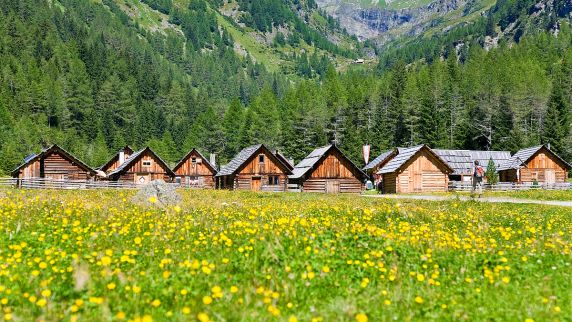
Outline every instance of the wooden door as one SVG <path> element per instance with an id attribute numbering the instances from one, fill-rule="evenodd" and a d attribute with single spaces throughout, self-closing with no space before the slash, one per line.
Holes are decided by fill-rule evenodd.
<path id="1" fill-rule="evenodd" d="M 339 193 L 340 191 L 340 184 L 338 180 L 326 180 L 326 193 Z"/>
<path id="2" fill-rule="evenodd" d="M 423 181 L 423 177 L 421 172 L 417 172 L 412 175 L 413 180 L 412 181 L 412 189 L 410 189 L 410 192 L 420 192 L 422 191 Z"/>
<path id="3" fill-rule="evenodd" d="M 251 190 L 254 191 L 260 191 L 261 189 L 261 177 L 252 177 L 251 182 Z"/>
<path id="4" fill-rule="evenodd" d="M 552 184 L 556 182 L 556 173 L 554 169 L 545 169 L 545 183 Z"/>
<path id="5" fill-rule="evenodd" d="M 147 173 L 140 173 L 142 174 L 137 174 L 134 176 L 135 182 L 135 184 L 142 185 L 143 185 L 147 184 L 151 182 L 151 175 Z"/>

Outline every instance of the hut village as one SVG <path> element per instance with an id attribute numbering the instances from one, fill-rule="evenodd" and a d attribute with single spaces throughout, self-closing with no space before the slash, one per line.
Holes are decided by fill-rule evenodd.
<path id="1" fill-rule="evenodd" d="M 448 191 L 454 183 L 471 184 L 475 160 L 489 173 L 493 173 L 500 183 L 520 186 L 565 184 L 572 166 L 553 151 L 546 145 L 527 148 L 512 154 L 508 151 L 481 151 L 432 149 L 428 146 L 400 147 L 385 151 L 362 167 L 357 166 L 335 144 L 317 148 L 296 164 L 284 154 L 270 149 L 261 143 L 243 149 L 228 163 L 221 166 L 217 164 L 215 154 L 210 154 L 208 159 L 196 149 L 189 150 L 172 168 L 149 147 L 136 151 L 127 145 L 116 153 L 109 161 L 97 168 L 92 168 L 56 144 L 28 157 L 11 173 L 19 186 L 26 187 L 22 182 L 33 181 L 40 182 L 48 188 L 51 182 L 81 182 L 125 184 L 134 187 L 144 185 L 160 179 L 183 188 L 196 188 L 285 192 L 360 193 L 375 186 L 380 193 L 415 193 Z"/>

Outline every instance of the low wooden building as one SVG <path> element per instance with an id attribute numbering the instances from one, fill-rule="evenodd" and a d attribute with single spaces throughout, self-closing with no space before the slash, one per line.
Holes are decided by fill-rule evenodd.
<path id="1" fill-rule="evenodd" d="M 377 172 L 383 177 L 383 193 L 405 193 L 428 192 L 448 191 L 449 174 L 453 173 L 453 169 L 425 144 L 408 148 L 398 148 L 398 153 Z"/>
<path id="2" fill-rule="evenodd" d="M 125 162 L 125 160 L 129 158 L 134 152 L 132 148 L 128 146 L 126 146 L 119 151 L 106 163 L 98 168 L 96 169 L 100 171 L 101 171 L 106 174 L 116 169 Z"/>
<path id="3" fill-rule="evenodd" d="M 110 180 L 133 183 L 142 185 L 147 184 L 152 181 L 161 179 L 170 183 L 175 176 L 175 174 L 162 159 L 149 148 L 148 147 L 139 151 L 135 152 L 114 170 L 110 171 L 107 175 Z"/>
<path id="4" fill-rule="evenodd" d="M 216 177 L 216 188 L 222 189 L 264 191 L 286 191 L 288 176 L 292 173 L 288 166 L 284 163 L 263 144 L 248 147 L 239 152 L 236 157 L 220 170 Z"/>
<path id="5" fill-rule="evenodd" d="M 20 179 L 30 179 L 35 178 L 59 180 L 89 180 L 95 177 L 96 171 L 57 145 L 53 145 L 37 154 L 31 155 L 25 158 L 23 163 L 12 172 L 12 177 Z"/>
<path id="6" fill-rule="evenodd" d="M 465 150 L 455 150 L 433 149 L 434 152 L 442 159 L 447 162 L 450 167 L 455 171 L 448 176 L 451 181 L 459 181 L 470 182 L 473 174 L 471 172 L 474 167 L 474 161 L 478 160 L 480 165 L 486 170 L 491 159 L 492 159 L 497 170 L 498 168 L 511 158 L 510 151 L 487 151 Z"/>
<path id="7" fill-rule="evenodd" d="M 549 184 L 554 183 L 562 183 L 567 181 L 568 173 L 572 167 L 569 163 L 564 160 L 545 145 L 541 145 L 525 149 L 519 151 L 498 168 L 500 180 L 502 182 L 532 183 L 536 182 Z"/>
<path id="8" fill-rule="evenodd" d="M 185 187 L 194 188 L 215 188 L 215 180 L 214 178 L 217 173 L 216 167 L 207 160 L 200 152 L 195 149 L 193 149 L 183 157 L 176 165 L 173 170 L 175 173 L 175 182 L 180 184 Z"/>
<path id="9" fill-rule="evenodd" d="M 383 152 L 377 157 L 368 163 L 362 170 L 368 175 L 370 179 L 377 181 L 379 175 L 377 173 L 387 162 L 397 154 L 397 150 L 389 150 Z"/>
<path id="10" fill-rule="evenodd" d="M 314 150 L 303 160 L 294 167 L 293 174 L 289 176 L 289 181 L 291 185 L 296 185 L 296 190 L 304 192 L 341 193 L 361 193 L 364 189 L 367 176 L 364 172 L 353 163 L 334 145 L 329 145 Z"/>

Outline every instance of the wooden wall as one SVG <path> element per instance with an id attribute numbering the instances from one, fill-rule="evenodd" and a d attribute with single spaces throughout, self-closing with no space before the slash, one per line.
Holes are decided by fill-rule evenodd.
<path id="1" fill-rule="evenodd" d="M 286 189 L 288 179 L 287 175 L 277 163 L 274 156 L 269 151 L 261 150 L 261 154 L 264 154 L 264 163 L 259 162 L 259 153 L 255 154 L 239 171 L 233 179 L 234 185 L 235 186 L 227 188 L 233 188 L 237 190 L 277 191 L 285 191 Z M 269 185 L 268 180 L 269 176 L 278 176 L 279 180 L 278 185 Z"/>
<path id="2" fill-rule="evenodd" d="M 104 168 L 100 169 L 105 172 L 109 172 L 114 170 L 118 168 L 121 164 L 119 162 L 119 155 L 115 155 L 113 159 L 113 162 L 108 165 Z M 125 154 L 124 163 L 131 155 L 130 151 L 124 151 Z"/>
<path id="3" fill-rule="evenodd" d="M 192 151 L 191 155 L 188 155 L 186 159 L 175 171 L 176 177 L 181 179 L 181 184 L 185 186 L 192 184 L 189 177 L 196 177 L 200 182 L 201 180 L 202 187 L 209 188 L 214 188 L 215 184 L 214 179 L 215 172 L 207 166 L 207 160 L 201 157 L 197 151 Z M 192 159 L 196 158 L 197 162 L 193 164 Z"/>
<path id="4" fill-rule="evenodd" d="M 138 184 L 146 184 L 154 180 L 162 179 L 169 183 L 172 179 L 169 175 L 166 168 L 161 164 L 157 157 L 153 155 L 150 151 L 146 150 L 130 165 L 120 173 L 118 181 L 131 182 Z M 143 166 L 143 161 L 151 161 L 151 166 Z"/>
<path id="5" fill-rule="evenodd" d="M 55 152 L 51 152 L 43 157 L 37 159 L 21 169 L 19 176 L 20 179 L 25 178 L 48 178 L 60 180 L 86 180 L 91 177 L 90 173 L 84 170 L 79 166 L 66 158 L 56 151 Z"/>
<path id="6" fill-rule="evenodd" d="M 559 183 L 566 182 L 568 174 L 562 162 L 544 147 L 527 162 L 526 167 L 521 168 L 519 171 L 520 178 L 517 178 L 517 170 L 512 169 L 499 172 L 500 181 L 505 182 L 522 182 L 529 183 L 533 182 L 546 183 Z"/>
<path id="7" fill-rule="evenodd" d="M 356 170 L 352 171 L 353 165 L 344 158 L 335 150 L 330 150 L 327 156 L 317 164 L 314 170 L 312 170 L 307 179 L 302 182 L 302 191 L 307 192 L 344 193 L 360 193 L 364 188 L 364 184 L 355 174 Z"/>
<path id="8" fill-rule="evenodd" d="M 433 192 L 448 191 L 448 175 L 440 161 L 427 151 L 421 150 L 400 168 L 398 173 L 384 174 L 384 192 L 389 193 L 404 193 L 427 192 Z"/>

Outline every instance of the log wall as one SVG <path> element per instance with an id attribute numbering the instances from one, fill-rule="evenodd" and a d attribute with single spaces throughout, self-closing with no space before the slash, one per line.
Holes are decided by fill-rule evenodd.
<path id="1" fill-rule="evenodd" d="M 170 182 L 172 178 L 169 176 L 168 169 L 164 167 L 157 157 L 148 150 L 146 150 L 137 158 L 138 159 L 122 171 L 117 180 L 125 182 L 134 182 L 137 184 L 145 184 L 151 181 L 161 179 Z M 145 166 L 142 164 L 146 161 L 151 161 L 151 166 Z M 141 177 L 145 177 L 145 181 L 139 180 Z"/>
<path id="2" fill-rule="evenodd" d="M 183 186 L 196 185 L 195 180 L 200 181 L 199 185 L 205 188 L 214 188 L 215 186 L 214 176 L 216 173 L 207 165 L 207 161 L 196 151 L 192 151 L 187 157 L 182 164 L 179 165 L 174 171 L 177 177 L 180 178 L 181 183 Z M 192 162 L 194 157 L 196 160 L 195 164 Z"/>

